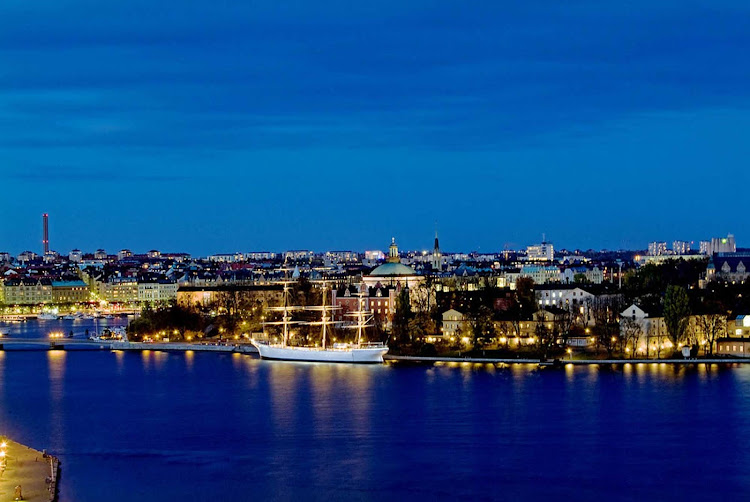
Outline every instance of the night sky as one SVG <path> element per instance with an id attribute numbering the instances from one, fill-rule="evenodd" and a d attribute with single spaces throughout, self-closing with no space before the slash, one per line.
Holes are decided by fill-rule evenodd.
<path id="1" fill-rule="evenodd" d="M 697 240 L 734 232 L 740 246 L 747 245 L 750 138 L 750 3 L 725 1 L 539 2 L 255 2 L 130 0 L 126 2 L 3 0 L 0 7 L 0 252 L 41 249 L 41 213 L 50 212 L 51 248 L 66 253 L 72 248 L 186 251 L 195 254 L 269 249 L 385 249 L 394 235 L 403 249 L 430 248 L 437 225 L 443 249 L 488 252 L 531 244 L 544 234 L 560 248 L 645 248 L 648 240 Z"/>

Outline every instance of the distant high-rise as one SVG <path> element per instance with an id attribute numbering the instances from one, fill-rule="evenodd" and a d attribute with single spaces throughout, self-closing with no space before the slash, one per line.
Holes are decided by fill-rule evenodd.
<path id="1" fill-rule="evenodd" d="M 691 250 L 691 244 L 689 241 L 685 241 L 675 240 L 672 244 L 672 250 L 675 255 L 683 255 L 688 254 Z"/>
<path id="2" fill-rule="evenodd" d="M 43 217 L 43 251 L 46 255 L 49 251 L 49 235 L 48 218 L 48 214 L 44 212 Z"/>
<path id="3" fill-rule="evenodd" d="M 530 261 L 554 261 L 554 247 L 551 242 L 547 242 L 543 236 L 543 240 L 540 244 L 527 246 L 526 250 L 527 254 L 527 259 Z"/>
<path id="4" fill-rule="evenodd" d="M 707 254 L 711 255 L 717 253 L 732 253 L 736 252 L 736 243 L 734 235 L 729 234 L 724 238 L 712 238 L 706 250 Z"/>
<path id="5" fill-rule="evenodd" d="M 653 256 L 667 255 L 667 243 L 662 241 L 656 241 L 654 242 L 650 242 L 648 246 L 648 255 Z"/>

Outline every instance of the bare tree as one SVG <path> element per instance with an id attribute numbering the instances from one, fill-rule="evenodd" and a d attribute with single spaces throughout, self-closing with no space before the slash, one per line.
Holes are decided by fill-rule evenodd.
<path id="1" fill-rule="evenodd" d="M 631 358 L 636 356 L 638 349 L 638 345 L 643 332 L 640 322 L 637 321 L 631 318 L 625 318 L 621 327 L 621 332 L 624 343 L 626 349 L 630 347 L 631 353 L 630 351 Z"/>
<path id="2" fill-rule="evenodd" d="M 705 353 L 708 355 L 713 355 L 714 345 L 718 339 L 726 333 L 726 316 L 719 314 L 705 314 L 696 317 L 696 323 L 697 329 L 703 336 L 705 340 Z"/>

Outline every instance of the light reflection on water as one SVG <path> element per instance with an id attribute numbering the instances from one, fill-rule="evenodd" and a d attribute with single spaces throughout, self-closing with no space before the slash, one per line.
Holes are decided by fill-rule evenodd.
<path id="1" fill-rule="evenodd" d="M 750 468 L 750 450 L 736 440 L 750 424 L 750 367 L 646 365 L 642 364 L 547 367 L 520 365 L 446 363 L 429 366 L 391 364 L 376 366 L 268 362 L 240 354 L 88 352 L 0 352 L 0 428 L 37 448 L 47 448 L 60 454 L 65 465 L 61 500 L 190 500 L 208 498 L 245 501 L 250 483 L 254 499 L 344 500 L 423 499 L 452 500 L 458 498 L 487 500 L 499 497 L 524 500 L 576 494 L 576 500 L 681 500 L 715 496 L 716 485 L 699 480 L 723 478 L 722 488 L 742 493 L 750 488 L 745 472 Z M 683 472 L 702 472 L 701 476 L 683 478 Z M 664 482 L 679 477 L 681 484 Z"/>

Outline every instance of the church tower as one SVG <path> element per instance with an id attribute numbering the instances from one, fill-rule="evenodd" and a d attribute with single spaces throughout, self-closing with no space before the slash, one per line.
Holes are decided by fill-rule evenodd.
<path id="1" fill-rule="evenodd" d="M 399 254 L 398 247 L 395 242 L 395 237 L 393 237 L 391 243 L 389 247 L 389 256 L 386 262 L 393 263 L 400 263 L 400 259 Z"/>
<path id="2" fill-rule="evenodd" d="M 435 235 L 434 246 L 432 258 L 431 263 L 433 271 L 438 271 L 442 269 L 442 259 L 440 250 L 439 245 L 438 234 L 436 230 Z"/>

